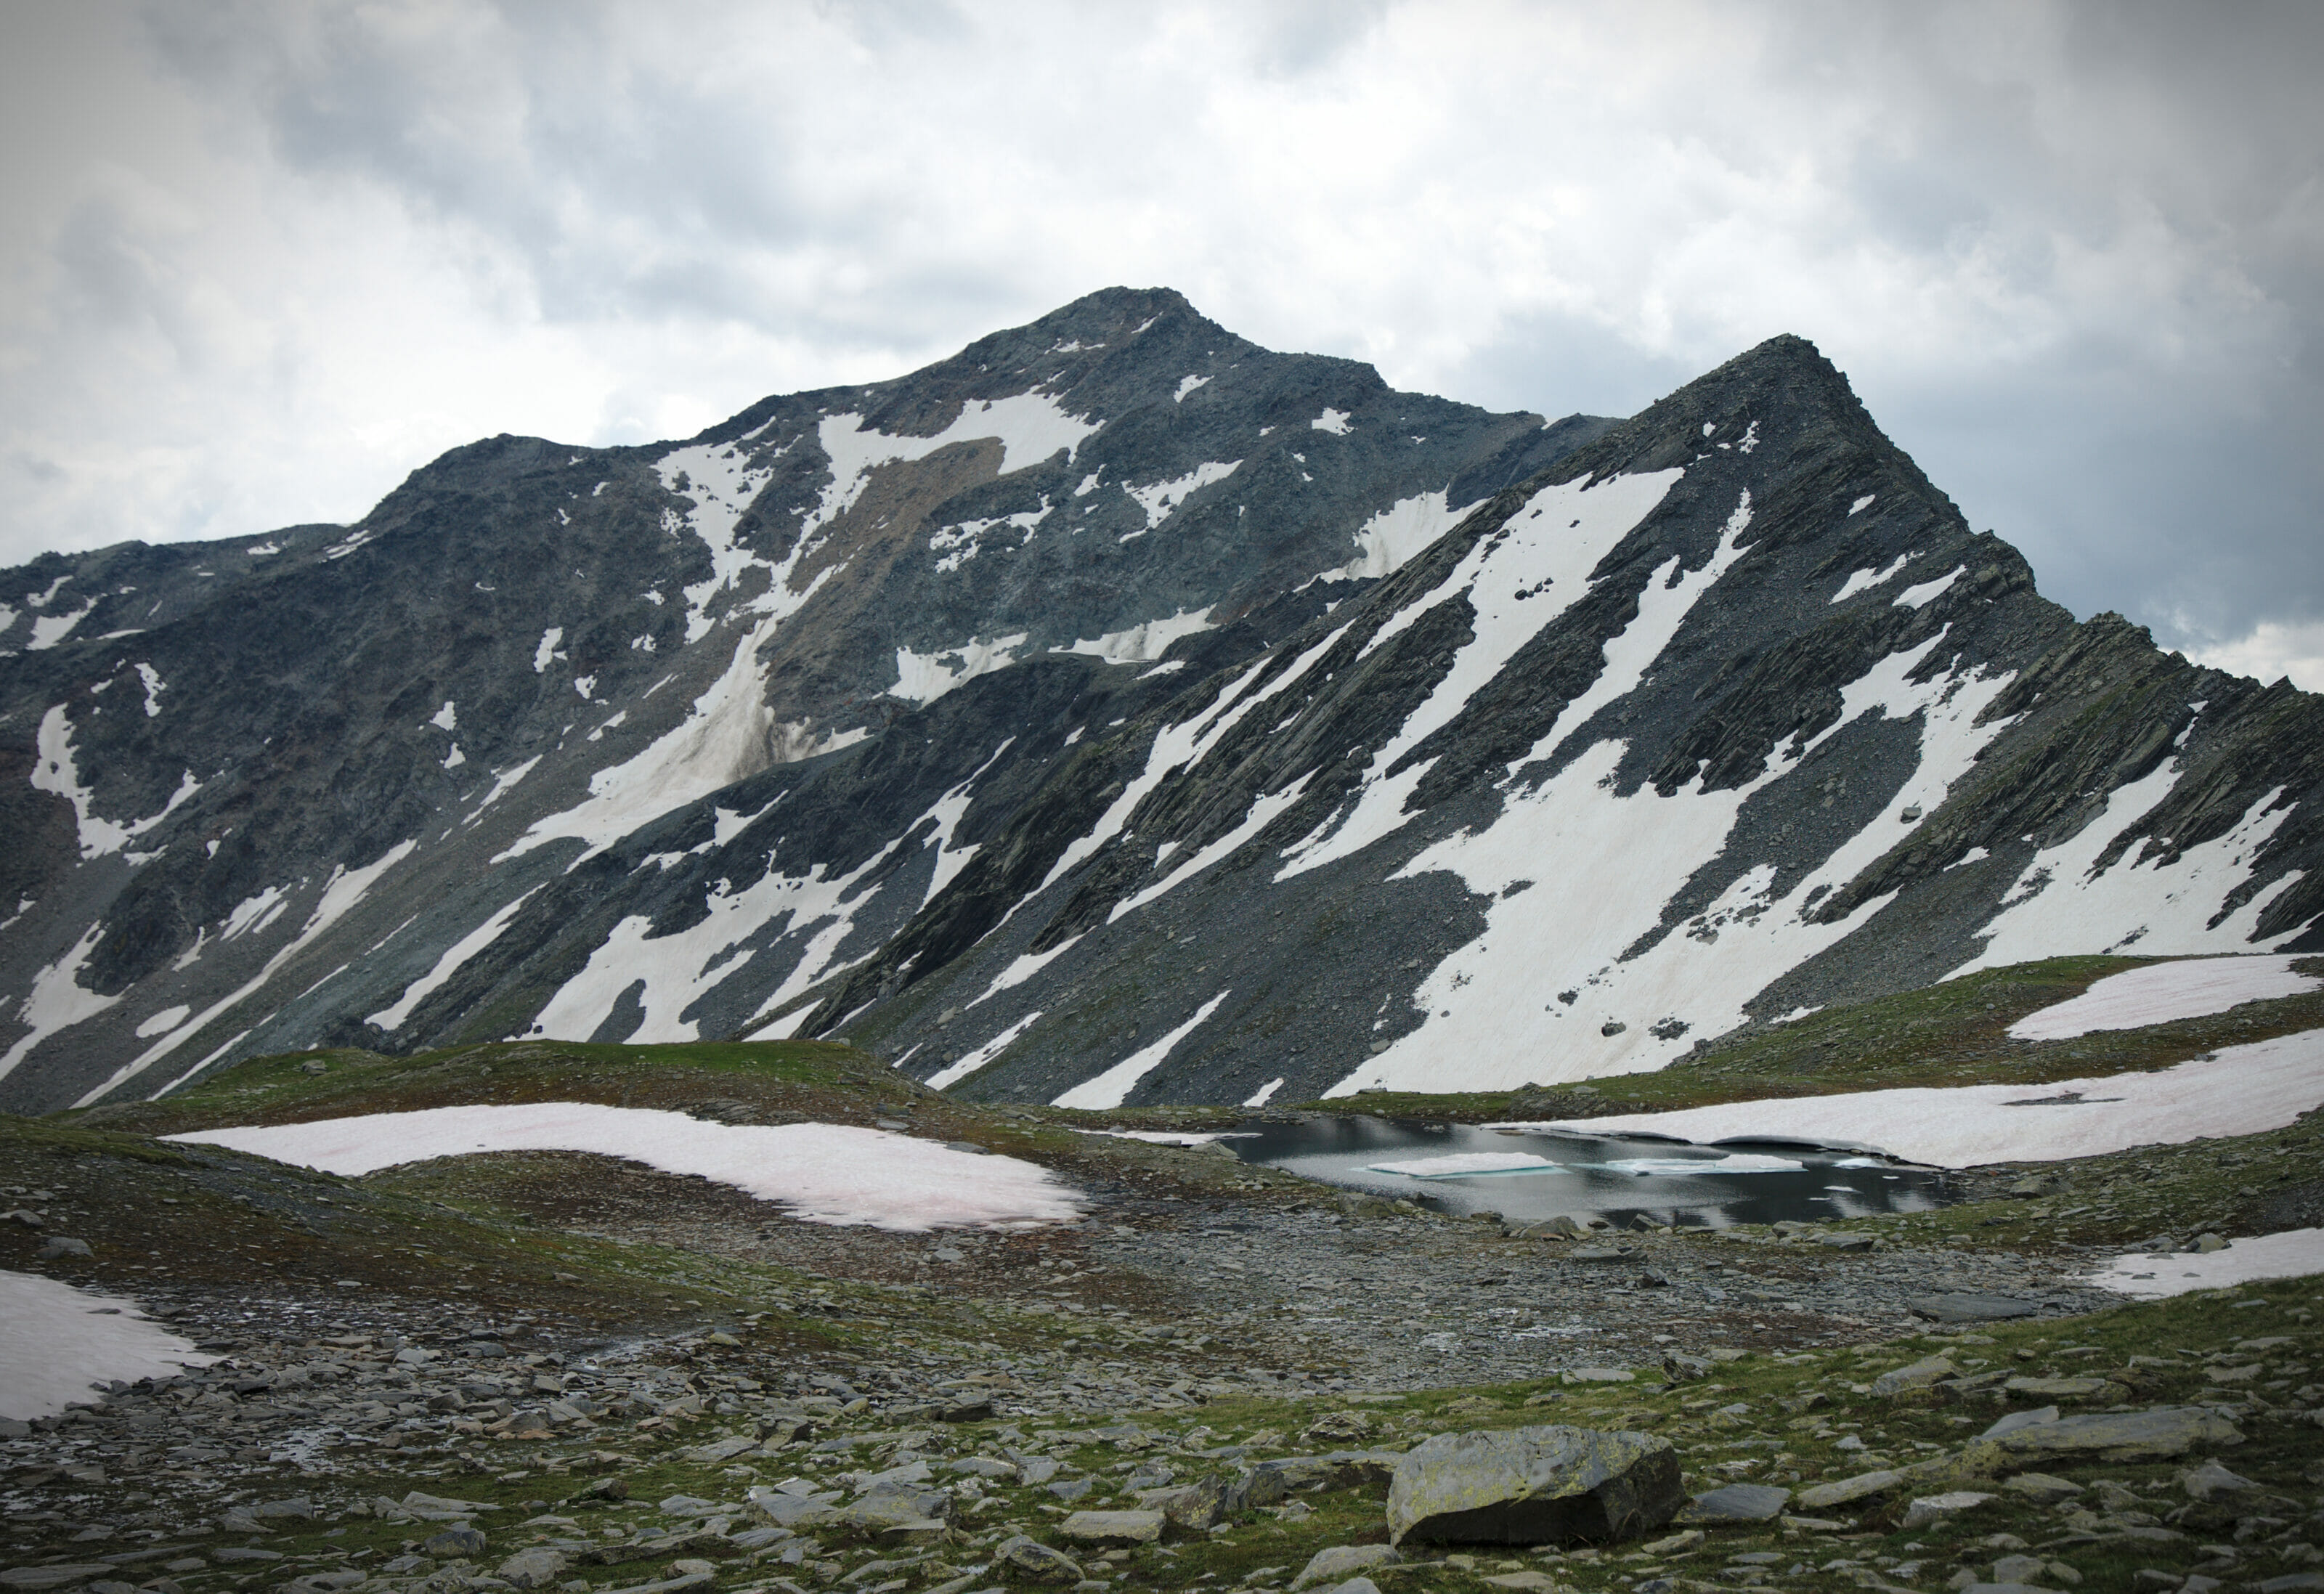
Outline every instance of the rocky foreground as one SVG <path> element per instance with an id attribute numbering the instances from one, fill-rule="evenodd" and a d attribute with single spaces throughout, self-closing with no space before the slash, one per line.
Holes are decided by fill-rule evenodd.
<path id="1" fill-rule="evenodd" d="M 398 1059 L 330 1055 L 246 1064 L 169 1101 L 64 1120 L 0 1119 L 0 1266 L 140 1304 L 214 1360 L 0 1429 L 1 1589 L 461 1594 L 472 1589 L 919 1593 L 1004 1588 L 1478 1590 L 1491 1587 L 1652 1594 L 1677 1589 L 2324 1588 L 2324 1399 L 2312 1279 L 2127 1304 L 2077 1282 L 2107 1250 L 2166 1228 L 2195 1250 L 2307 1188 L 2309 1121 L 2197 1153 L 1969 1175 L 1953 1207 L 1882 1219 L 1708 1231 L 1508 1226 L 1344 1195 L 1223 1155 L 1079 1132 L 1069 1115 L 959 1103 L 839 1047 L 497 1048 Z M 908 1232 L 797 1222 L 733 1188 L 574 1152 L 463 1156 L 345 1179 L 159 1136 L 196 1127 L 575 1096 L 730 1121 L 853 1123 L 1037 1161 L 1082 1193 L 1080 1220 L 1010 1230 Z"/>
<path id="2" fill-rule="evenodd" d="M 2078 1587 L 2294 1589 L 2324 1586 L 2324 1455 L 2312 1285 L 2300 1283 L 1826 1350 L 1686 1351 L 1484 1387 L 1253 1393 L 1251 1378 L 1195 1378 L 1168 1343 L 1132 1335 L 1102 1364 L 989 1344 L 868 1343 L 806 1359 L 780 1346 L 775 1314 L 744 1313 L 722 1329 L 604 1341 L 521 1313 L 494 1323 L 251 1301 L 226 1332 L 218 1312 L 180 1313 L 220 1359 L 8 1431 L 6 1589 L 179 1593 L 246 1588 L 447 1594 L 472 1589 L 964 1590 L 1031 1582 L 1093 1589 L 1315 1587 L 1581 1589 Z M 1628 1499 L 1621 1511 L 1550 1512 L 1522 1453 L 1579 1442 L 1596 1451 L 1595 1494 Z"/>

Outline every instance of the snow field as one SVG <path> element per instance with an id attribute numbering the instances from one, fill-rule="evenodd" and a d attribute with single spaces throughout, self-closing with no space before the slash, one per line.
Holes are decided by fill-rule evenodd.
<path id="1" fill-rule="evenodd" d="M 2148 1145 L 2177 1145 L 2198 1139 L 2250 1135 L 2282 1128 L 2324 1102 L 2324 1030 L 2311 1030 L 2227 1049 L 2161 1071 L 2047 1083 L 1896 1089 L 1733 1103 L 1707 1108 L 1594 1119 L 1554 1125 L 1595 1135 L 1645 1131 L 1702 1142 L 1759 1136 L 1867 1145 L 1914 1162 L 1949 1167 L 2091 1156 Z"/>
<path id="2" fill-rule="evenodd" d="M 2324 1228 L 2310 1228 L 2234 1239 L 2225 1250 L 2203 1254 L 2124 1254 L 2081 1281 L 2137 1298 L 2153 1299 L 2264 1280 L 2309 1276 L 2324 1272 Z"/>
<path id="3" fill-rule="evenodd" d="M 1730 791 L 1681 790 L 1666 799 L 1648 786 L 1623 797 L 1609 788 L 1625 744 L 1601 741 L 1537 789 L 1510 791 L 1501 815 L 1483 831 L 1457 834 L 1416 855 L 1402 875 L 1449 869 L 1489 904 L 1485 934 L 1443 960 L 1418 986 L 1413 1000 L 1427 1017 L 1325 1092 L 1337 1098 L 1370 1086 L 1434 1092 L 1500 1089 L 1658 1069 L 1706 1037 L 1744 1021 L 1744 1005 L 1777 977 L 1859 928 L 1887 899 L 1868 902 L 1840 923 L 1811 923 L 1804 905 L 1854 878 L 1895 843 L 1900 830 L 1869 825 L 1778 899 L 1769 864 L 1744 871 L 1711 905 L 1626 963 L 1620 954 L 1661 923 L 1664 905 L 1722 852 L 1745 802 L 1823 742 L 1868 714 L 1921 722 L 1921 759 L 1895 801 L 1932 811 L 2006 723 L 1974 723 L 2009 678 L 1945 675 L 1918 685 L 1907 677 L 1943 639 L 1942 632 L 1919 646 L 1882 659 L 1845 688 L 1840 719 L 1804 747 L 1781 750 L 1759 779 Z M 1607 644 L 1605 673 L 1511 770 L 1553 751 L 1594 708 L 1627 691 L 1665 645 L 1747 522 L 1748 504 L 1738 504 L 1719 558 L 1674 589 L 1651 581 L 1630 628 Z M 1551 886 L 1555 899 L 1507 895 L 1520 880 Z M 1284 873 L 1305 867 L 1324 849 L 1305 843 Z M 1589 913 L 1559 910 L 1555 902 L 1592 904 Z M 1551 993 L 1576 991 L 1571 1005 Z"/>
<path id="4" fill-rule="evenodd" d="M 91 1386 L 98 1381 L 174 1376 L 186 1367 L 208 1366 L 217 1358 L 196 1352 L 191 1343 L 142 1317 L 135 1302 L 84 1291 L 64 1282 L 0 1269 L 0 1416 L 22 1422 L 61 1411 L 69 1403 L 102 1401 Z"/>
<path id="5" fill-rule="evenodd" d="M 234 1128 L 167 1137 L 178 1140 L 215 1145 L 346 1176 L 438 1157 L 486 1152 L 543 1150 L 586 1152 L 641 1162 L 667 1173 L 702 1177 L 785 1206 L 802 1221 L 914 1232 L 950 1227 L 1015 1228 L 1076 1220 L 1082 1212 L 1078 1193 L 1037 1165 L 1004 1156 L 973 1154 L 889 1131 L 815 1123 L 768 1127 L 713 1124 L 674 1112 L 571 1102 L 442 1108 L 281 1126 Z"/>
<path id="6" fill-rule="evenodd" d="M 1501 535 L 1481 538 L 1443 581 L 1393 615 L 1368 640 L 1363 653 L 1374 651 L 1432 609 L 1466 594 L 1476 612 L 1471 640 L 1459 650 L 1448 672 L 1369 763 L 1359 792 L 1338 825 L 1293 849 L 1277 881 L 1350 855 L 1405 824 L 1404 802 L 1421 775 L 1414 769 L 1392 779 L 1386 773 L 1405 753 L 1456 716 L 1474 693 L 1496 677 L 1522 645 L 1586 593 L 1589 572 L 1660 502 L 1683 473 L 1674 470 L 1613 478 L 1592 488 L 1575 482 L 1545 489 L 1510 517 Z"/>
<path id="7" fill-rule="evenodd" d="M 2252 857 L 2289 815 L 2289 808 L 2269 811 L 2279 792 L 2262 795 L 2229 833 L 2184 852 L 2173 863 L 2149 858 L 2144 843 L 2098 873 L 2096 861 L 2116 836 L 2128 830 L 2163 800 L 2185 771 L 2173 760 L 2108 794 L 2103 809 L 2080 832 L 2031 859 L 1984 933 L 1985 950 L 1948 976 L 2070 954 L 2125 953 L 2183 956 L 2270 950 L 2299 934 L 2296 928 L 2269 942 L 2255 940 L 2257 920 L 2270 902 L 2301 878 L 2291 871 L 2221 919 L 2227 897 L 2249 876 Z"/>
<path id="8" fill-rule="evenodd" d="M 2241 1003 L 2308 994 L 2324 983 L 2314 977 L 2293 972 L 2291 964 L 2305 959 L 2289 954 L 2182 960 L 2132 970 L 2098 981 L 2079 996 L 2038 1010 L 2021 1019 L 2006 1031 L 2011 1038 L 2030 1041 L 2066 1039 L 2099 1030 L 2125 1030 L 2223 1012 Z"/>

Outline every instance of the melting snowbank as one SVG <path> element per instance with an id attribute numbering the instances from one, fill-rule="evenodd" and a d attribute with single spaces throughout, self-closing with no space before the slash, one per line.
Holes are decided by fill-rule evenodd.
<path id="1" fill-rule="evenodd" d="M 2079 996 L 2040 1009 L 2014 1024 L 2006 1033 L 2011 1038 L 2031 1041 L 2065 1039 L 2098 1030 L 2129 1029 L 2222 1012 L 2242 1003 L 2310 993 L 2324 982 L 2291 971 L 2299 955 L 2275 955 L 2183 960 L 2136 969 L 2098 981 Z"/>
<path id="2" fill-rule="evenodd" d="M 2254 1134 L 2283 1127 L 2324 1102 L 2324 1030 L 2312 1030 L 2232 1048 L 2165 1070 L 2036 1085 L 2015 1084 L 1899 1089 L 1733 1103 L 1705 1108 L 1569 1121 L 1557 1126 L 1605 1135 L 1644 1131 L 1701 1142 L 1759 1136 L 1868 1142 L 1912 1161 L 1953 1168 L 2006 1161 L 2044 1161 L 2107 1154 L 2137 1146 Z"/>
<path id="3" fill-rule="evenodd" d="M 61 1411 L 70 1402 L 93 1400 L 93 1381 L 173 1376 L 185 1366 L 206 1366 L 217 1359 L 195 1352 L 191 1343 L 143 1318 L 134 1302 L 86 1292 L 64 1282 L 0 1269 L 0 1416 L 21 1421 Z"/>
<path id="4" fill-rule="evenodd" d="M 1002 1156 L 973 1154 L 888 1131 L 817 1123 L 768 1127 L 716 1125 L 669 1111 L 573 1102 L 469 1106 L 369 1115 L 283 1126 L 232 1128 L 167 1138 L 217 1145 L 349 1177 L 410 1162 L 480 1152 L 551 1150 L 587 1152 L 636 1160 L 669 1173 L 703 1177 L 788 1206 L 791 1216 L 810 1222 L 913 1231 L 942 1227 L 1023 1227 L 1079 1217 L 1079 1193 L 1035 1164 Z"/>
<path id="5" fill-rule="evenodd" d="M 2227 1249 L 2206 1254 L 2124 1254 L 2083 1282 L 2135 1297 L 2151 1299 L 2261 1280 L 2306 1276 L 2324 1272 L 2324 1228 L 2309 1228 L 2233 1240 Z"/>

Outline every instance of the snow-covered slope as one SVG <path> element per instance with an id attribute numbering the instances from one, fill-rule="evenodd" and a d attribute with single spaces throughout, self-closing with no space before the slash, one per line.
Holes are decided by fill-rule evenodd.
<path id="1" fill-rule="evenodd" d="M 2323 905 L 2318 699 L 2190 667 L 2110 615 L 2078 626 L 1880 435 L 1837 372 L 1799 339 L 1775 339 L 1624 424 L 1498 415 L 1387 390 L 1365 366 L 1256 350 L 1165 291 L 1109 290 L 895 383 L 769 400 L 687 444 L 600 452 L 498 438 L 436 461 L 354 528 L 302 528 L 229 549 L 121 549 L 0 574 L 15 653 L 0 668 L 0 814 L 22 843 L 1 859 L 0 1104 L 40 1108 L 165 1089 L 211 1062 L 323 1043 L 394 1050 L 518 1036 L 651 1041 L 750 1034 L 842 1034 L 961 1092 L 1108 1104 L 1543 1083 L 1660 1066 L 1714 1033 L 1997 962 L 2070 951 L 2306 951 Z"/>
<path id="2" fill-rule="evenodd" d="M 522 1030 L 670 1037 L 713 1033 L 868 952 L 960 867 L 1087 715 L 1148 705 L 1224 657 L 1247 657 L 1365 583 L 1343 567 L 1388 564 L 1414 549 L 1382 534 L 1522 480 L 1611 423 L 1507 415 L 1389 390 L 1364 365 L 1262 351 L 1204 319 L 1175 292 L 1111 290 L 893 382 L 770 399 L 687 443 L 598 451 L 503 436 L 456 451 L 420 471 L 362 521 L 190 548 L 123 547 L 0 574 L 0 1104 L 33 1107 L 160 1087 L 209 1061 L 329 1040 L 392 1049 Z"/>

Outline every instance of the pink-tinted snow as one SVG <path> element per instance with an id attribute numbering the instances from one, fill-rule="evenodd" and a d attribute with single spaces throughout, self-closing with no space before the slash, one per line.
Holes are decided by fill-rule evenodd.
<path id="1" fill-rule="evenodd" d="M 2178 960 L 2135 969 L 2096 981 L 2077 997 L 2038 1010 L 2014 1024 L 2007 1032 L 2011 1038 L 2032 1041 L 2064 1039 L 2099 1030 L 2129 1029 L 2222 1012 L 2241 1003 L 2305 994 L 2319 989 L 2324 981 L 2292 972 L 2292 965 L 2303 957 L 2281 954 Z"/>
<path id="2" fill-rule="evenodd" d="M 2263 1280 L 2307 1276 L 2324 1272 L 2324 1228 L 2309 1228 L 2235 1239 L 2223 1250 L 2204 1254 L 2123 1254 L 2085 1282 L 2135 1297 L 2156 1298 Z"/>
<path id="3" fill-rule="evenodd" d="M 61 1281 L 0 1269 L 0 1416 L 21 1422 L 62 1410 L 69 1403 L 95 1401 L 94 1381 L 172 1376 L 187 1366 L 206 1366 L 217 1359 L 195 1352 L 192 1344 L 144 1319 L 134 1302 L 88 1293 Z"/>
<path id="4" fill-rule="evenodd" d="M 1698 1109 L 1576 1120 L 1556 1126 L 1613 1136 L 1640 1130 L 1700 1142 L 1757 1137 L 1870 1146 L 1919 1163 L 1956 1167 L 2007 1161 L 2045 1161 L 2107 1154 L 2134 1147 L 2259 1133 L 2283 1127 L 2324 1102 L 2324 1030 L 2311 1030 L 2231 1048 L 2162 1071 L 2039 1084 L 1900 1089 L 1733 1103 Z"/>
<path id="5" fill-rule="evenodd" d="M 881 1130 L 818 1123 L 768 1127 L 716 1125 L 674 1112 L 571 1102 L 430 1109 L 282 1126 L 230 1128 L 169 1138 L 225 1147 L 350 1177 L 407 1162 L 483 1152 L 554 1150 L 587 1152 L 639 1161 L 666 1172 L 703 1177 L 788 1207 L 790 1216 L 810 1222 L 913 1231 L 952 1227 L 1024 1227 L 1078 1218 L 1079 1193 L 1040 1166 L 1017 1158 L 949 1149 L 939 1143 Z"/>

